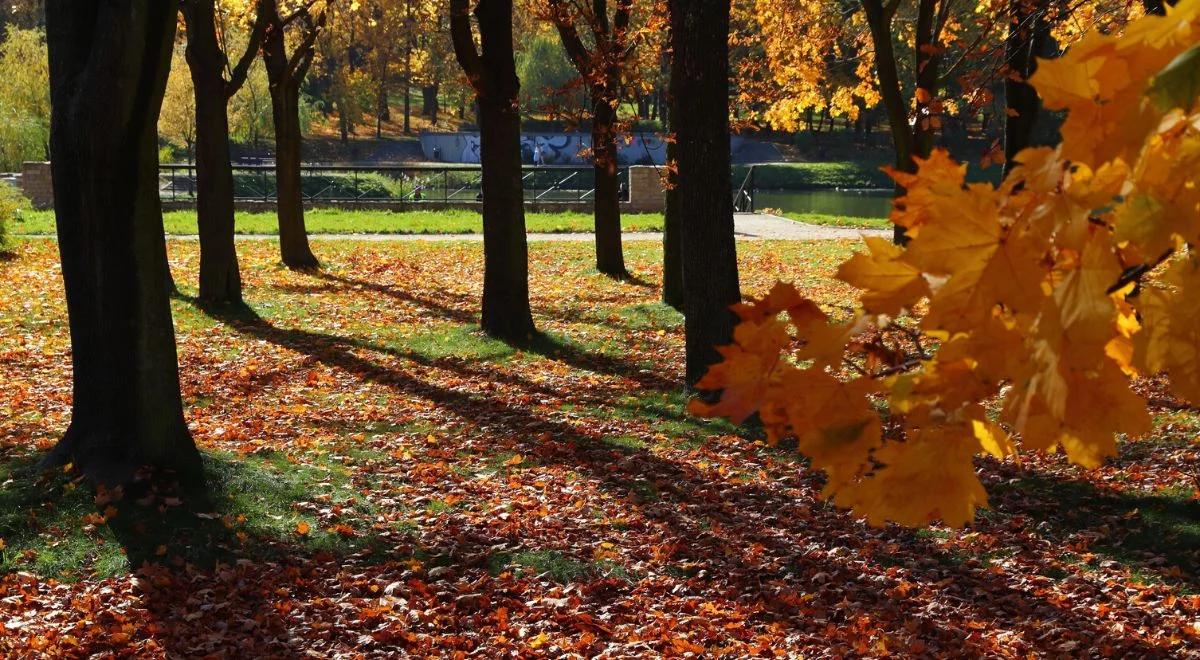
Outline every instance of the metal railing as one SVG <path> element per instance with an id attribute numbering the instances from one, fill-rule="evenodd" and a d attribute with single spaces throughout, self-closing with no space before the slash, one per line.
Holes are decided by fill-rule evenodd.
<path id="1" fill-rule="evenodd" d="M 756 191 L 754 182 L 755 166 L 751 165 L 746 175 L 741 184 L 735 192 L 733 199 L 733 207 L 735 212 L 755 212 L 754 199 Z"/>
<path id="2" fill-rule="evenodd" d="M 468 204 L 482 202 L 482 175 L 479 165 L 413 164 L 398 166 L 308 165 L 301 166 L 301 187 L 305 203 L 326 203 L 385 204 L 404 203 Z M 589 166 L 526 166 L 521 169 L 525 202 L 543 204 L 592 202 L 595 195 L 594 169 Z M 276 200 L 275 169 L 273 165 L 234 165 L 233 170 L 236 202 L 272 202 Z M 196 195 L 196 166 L 191 164 L 162 164 L 160 168 L 159 182 L 160 196 L 164 201 L 181 202 L 195 201 Z M 618 168 L 618 177 L 621 201 L 629 200 L 629 172 L 627 168 Z"/>

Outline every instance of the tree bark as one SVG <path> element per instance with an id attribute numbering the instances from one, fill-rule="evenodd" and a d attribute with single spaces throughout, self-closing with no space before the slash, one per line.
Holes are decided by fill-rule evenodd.
<path id="1" fill-rule="evenodd" d="M 476 93 L 480 129 L 485 266 L 481 327 L 489 335 L 512 342 L 526 341 L 536 332 L 529 304 L 528 263 L 520 150 L 519 82 L 516 73 L 512 39 L 512 0 L 478 0 L 474 12 L 479 27 L 480 47 L 477 51 L 471 32 L 468 0 L 450 0 L 451 32 L 456 56 Z"/>
<path id="2" fill-rule="evenodd" d="M 682 247 L 686 345 L 686 381 L 693 388 L 709 367 L 721 359 L 715 347 L 731 343 L 736 317 L 729 307 L 741 301 L 733 220 L 729 119 L 728 32 L 731 0 L 669 0 L 673 52 L 672 79 L 675 108 L 672 119 L 676 129 L 679 214 L 683 220 Z M 678 112 L 684 99 L 688 102 L 689 112 Z"/>
<path id="3" fill-rule="evenodd" d="M 944 21 L 945 3 L 939 7 L 938 0 L 919 0 L 916 30 L 916 87 L 928 93 L 928 100 L 917 99 L 916 107 L 918 120 L 910 126 L 908 113 L 909 104 L 903 96 L 892 35 L 893 18 L 898 4 L 890 1 L 886 7 L 881 0 L 861 0 L 874 47 L 878 87 L 886 112 L 895 153 L 895 166 L 897 170 L 910 173 L 916 170 L 915 157 L 928 157 L 932 149 L 935 130 L 931 120 L 922 121 L 922 115 L 940 87 L 940 56 L 935 46 Z M 897 244 L 903 244 L 906 240 L 903 227 L 895 226 L 894 239 Z M 897 198 L 903 195 L 903 189 L 897 184 L 895 194 Z"/>
<path id="4" fill-rule="evenodd" d="M 666 150 L 666 184 L 664 214 L 663 253 L 663 283 L 662 298 L 664 303 L 681 312 L 684 312 L 684 299 L 682 253 L 682 219 L 680 215 L 677 166 L 678 158 L 675 118 L 675 83 L 670 71 L 670 60 L 668 60 L 668 84 L 665 93 L 665 103 L 662 103 L 662 115 L 668 135 Z"/>
<path id="5" fill-rule="evenodd" d="M 304 38 L 290 59 L 287 54 L 286 34 L 284 20 L 279 15 L 275 0 L 259 0 L 259 11 L 265 13 L 267 25 L 263 46 L 263 58 L 270 88 L 275 134 L 276 160 L 276 197 L 282 263 L 292 269 L 310 269 L 320 267 L 310 248 L 305 223 L 301 181 L 302 137 L 299 114 L 300 86 L 312 61 L 315 39 L 324 23 L 325 14 L 315 21 L 306 17 L 307 29 Z"/>
<path id="6" fill-rule="evenodd" d="M 609 20 L 607 0 L 593 0 L 592 13 L 588 17 L 595 42 L 590 52 L 581 39 L 572 14 L 563 0 L 550 0 L 550 6 L 554 12 L 554 22 L 567 55 L 591 91 L 592 117 L 592 154 L 595 181 L 594 228 L 596 243 L 596 267 L 603 274 L 620 279 L 629 278 L 623 259 L 617 166 L 616 105 L 619 101 L 622 66 L 626 57 L 627 43 L 626 31 L 630 17 L 631 0 L 618 0 L 612 21 Z"/>
<path id="7" fill-rule="evenodd" d="M 594 219 L 596 266 L 600 273 L 622 280 L 629 277 L 623 258 L 621 219 L 617 162 L 617 139 L 614 127 L 616 114 L 609 102 L 604 97 L 593 98 L 592 146 L 595 184 Z"/>
<path id="8" fill-rule="evenodd" d="M 158 188 L 157 126 L 172 54 L 177 8 L 176 4 L 137 0 L 80 3 L 69 0 L 47 2 L 47 37 L 51 75 L 52 115 L 51 146 L 57 229 L 72 343 L 73 394 L 71 426 L 45 463 L 72 461 L 95 482 L 110 485 L 130 482 L 142 466 L 177 470 L 187 481 L 201 479 L 201 460 L 184 421 L 167 281 L 169 276 Z"/>
<path id="9" fill-rule="evenodd" d="M 439 104 L 439 83 L 422 86 L 422 114 L 430 118 L 431 123 L 436 124 L 440 107 Z"/>
<path id="10" fill-rule="evenodd" d="M 1005 92 L 1006 112 L 1004 128 L 1005 165 L 1004 170 L 1006 175 L 1016 164 L 1014 158 L 1018 152 L 1030 146 L 1041 106 L 1037 92 L 1027 81 L 1036 71 L 1038 51 L 1048 29 L 1045 16 L 1047 0 L 1012 0 L 1010 6 L 1011 20 L 1005 43 L 1005 59 L 1011 71 L 1005 80 Z"/>
<path id="11" fill-rule="evenodd" d="M 234 239 L 235 222 L 234 185 L 231 160 L 227 101 L 244 80 L 249 63 L 238 67 L 232 81 L 227 81 L 224 76 L 226 57 L 217 38 L 214 4 L 211 0 L 185 0 L 181 5 L 188 38 L 186 54 L 195 93 L 196 115 L 197 212 L 200 253 L 199 298 L 204 304 L 236 304 L 242 301 L 241 281 Z M 255 56 L 262 35 L 258 24 L 254 30 L 244 60 Z"/>

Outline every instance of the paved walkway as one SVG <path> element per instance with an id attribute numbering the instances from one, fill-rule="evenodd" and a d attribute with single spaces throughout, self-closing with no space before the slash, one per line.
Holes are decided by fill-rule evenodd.
<path id="1" fill-rule="evenodd" d="M 794 241 L 856 239 L 863 235 L 891 236 L 890 230 L 836 227 L 808 224 L 769 214 L 755 213 L 737 213 L 735 217 L 735 235 L 742 240 L 787 240 Z M 482 234 L 374 234 L 311 234 L 309 240 L 362 241 L 482 241 Z M 594 241 L 593 233 L 529 233 L 526 238 L 531 242 L 538 241 Z M 661 241 L 663 234 L 656 232 L 627 232 L 622 235 L 623 241 Z M 240 240 L 277 240 L 277 235 L 254 234 L 249 235 L 243 234 L 236 237 Z M 198 240 L 196 235 L 174 235 L 167 237 L 173 240 Z"/>

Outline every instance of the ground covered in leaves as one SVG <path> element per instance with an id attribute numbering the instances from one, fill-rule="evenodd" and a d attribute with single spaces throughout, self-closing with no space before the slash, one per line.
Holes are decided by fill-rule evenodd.
<path id="1" fill-rule="evenodd" d="M 30 468 L 64 430 L 69 418 L 69 345 L 55 245 L 31 240 L 0 266 L 0 538 L 0 655 L 25 656 L 377 657 L 395 655 L 485 657 L 704 657 L 1078 655 L 1137 657 L 1200 654 L 1200 475 L 1199 415 L 1162 400 L 1154 436 L 1124 445 L 1119 459 L 1091 474 L 1051 457 L 978 464 L 994 506 L 968 531 L 871 529 L 819 501 L 820 482 L 789 449 L 765 447 L 753 431 L 688 417 L 681 388 L 682 329 L 679 315 L 657 303 L 660 251 L 651 243 L 626 246 L 636 282 L 614 282 L 594 273 L 588 244 L 535 244 L 530 247 L 535 318 L 546 334 L 518 348 L 484 338 L 474 329 L 481 277 L 480 245 L 461 243 L 317 243 L 325 270 L 307 275 L 281 269 L 270 242 L 240 242 L 248 305 L 245 309 L 202 310 L 188 297 L 199 261 L 194 242 L 170 243 L 172 266 L 183 293 L 174 303 L 187 416 L 206 461 L 210 495 L 201 502 L 164 489 L 136 494 L 91 490 L 71 471 L 38 474 Z M 761 293 L 777 278 L 792 280 L 816 299 L 844 305 L 851 292 L 827 278 L 851 244 L 739 243 L 745 293 Z"/>

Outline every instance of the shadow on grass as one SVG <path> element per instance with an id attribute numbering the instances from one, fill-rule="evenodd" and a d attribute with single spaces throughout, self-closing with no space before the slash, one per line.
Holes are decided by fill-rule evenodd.
<path id="1" fill-rule="evenodd" d="M 160 477 L 138 480 L 128 489 L 93 491 L 77 473 L 60 470 L 37 472 L 38 455 L 0 461 L 5 484 L 0 489 L 0 535 L 7 545 L 0 560 L 0 571 L 22 570 L 69 579 L 87 576 L 106 577 L 158 563 L 210 567 L 240 558 L 277 559 L 296 552 L 348 554 L 380 550 L 374 540 L 351 527 L 354 536 L 339 534 L 321 521 L 315 500 L 339 503 L 355 499 L 347 477 L 332 466 L 294 463 L 275 453 L 242 456 L 207 452 L 202 455 L 206 488 L 200 492 L 183 492 L 171 479 Z M 307 525 L 308 534 L 297 534 L 299 524 Z"/>
<path id="2" fill-rule="evenodd" d="M 348 477 L 330 464 L 291 461 L 275 453 L 244 455 L 204 452 L 203 465 L 206 486 L 202 492 L 182 492 L 164 475 L 140 481 L 126 489 L 92 490 L 82 477 L 68 470 L 34 471 L 39 455 L 0 458 L 0 535 L 6 546 L 0 554 L 0 573 L 22 571 L 69 582 L 137 574 L 137 602 L 157 621 L 155 641 L 170 657 L 197 657 L 238 648 L 268 649 L 272 657 L 303 657 L 305 642 L 280 632 L 288 630 L 287 612 L 276 607 L 282 594 L 291 590 L 301 572 L 321 565 L 376 564 L 413 556 L 407 532 L 383 533 L 369 523 L 376 513 L 357 495 Z M 111 651 L 122 652 L 123 643 L 114 639 Z"/>
<path id="3" fill-rule="evenodd" d="M 864 573 L 858 563 L 837 557 L 867 556 L 883 565 L 887 556 L 875 549 L 891 541 L 905 546 L 908 557 L 930 557 L 943 552 L 930 539 L 898 529 L 870 530 L 828 506 L 811 507 L 785 490 L 757 483 L 720 481 L 709 471 L 665 457 L 635 443 L 613 448 L 602 432 L 548 417 L 518 397 L 501 399 L 491 394 L 444 387 L 421 376 L 374 362 L 353 352 L 361 346 L 353 340 L 299 330 L 276 328 L 248 308 L 208 312 L 240 333 L 307 355 L 322 363 L 429 402 L 494 430 L 497 445 L 542 465 L 557 464 L 595 479 L 600 487 L 640 509 L 652 524 L 662 528 L 671 561 L 685 570 L 721 576 L 737 596 L 757 603 L 760 618 L 785 625 L 809 611 L 836 618 L 844 600 L 869 602 L 908 579 L 935 586 L 979 618 L 995 618 L 996 614 L 972 602 L 983 594 L 987 603 L 1006 602 L 1002 625 L 1052 645 L 1044 633 L 1051 624 L 1091 642 L 1115 643 L 1120 651 L 1144 656 L 1154 651 L 1135 635 L 1110 631 L 1103 622 L 1048 601 L 1005 576 L 973 566 L 932 561 L 886 579 Z M 904 627 L 909 612 L 925 610 L 927 603 L 916 595 L 893 595 L 890 608 L 872 612 L 881 625 Z M 924 630 L 945 648 L 965 653 L 983 652 L 975 633 L 950 627 Z M 795 580 L 818 599 L 802 607 L 795 599 L 766 597 L 756 585 Z M 562 553 L 530 558 L 529 562 L 571 576 L 579 559 Z M 592 597 L 600 607 L 619 598 L 619 587 Z M 475 536 L 496 542 L 485 521 L 473 522 Z M 574 355 L 576 362 L 590 365 L 592 356 Z M 826 583 L 839 585 L 835 591 L 819 586 Z M 814 476 L 807 487 L 819 489 Z M 453 370 L 464 365 L 438 364 Z M 771 561 L 755 559 L 755 554 L 770 557 Z M 503 556 L 488 561 L 512 561 Z"/>
<path id="4" fill-rule="evenodd" d="M 1180 585 L 1193 592 L 1200 590 L 1200 501 L 1193 499 L 1191 491 L 1155 493 L 1101 490 L 1089 482 L 1050 479 L 1034 474 L 991 488 L 997 504 L 995 517 L 1006 517 L 1019 512 L 1041 521 L 1047 537 L 1064 547 L 1074 538 L 1087 541 L 1087 550 L 1102 559 L 1111 559 L 1129 567 L 1137 578 Z"/>
<path id="5" fill-rule="evenodd" d="M 419 296 L 409 291 L 400 288 L 343 276 L 322 271 L 309 273 L 313 277 L 323 280 L 329 284 L 331 290 L 338 291 L 364 290 L 381 294 L 398 301 L 414 305 L 445 319 L 467 324 L 478 323 L 477 315 L 468 309 L 453 306 L 425 297 Z M 469 304 L 465 297 L 457 296 L 454 303 Z"/>

